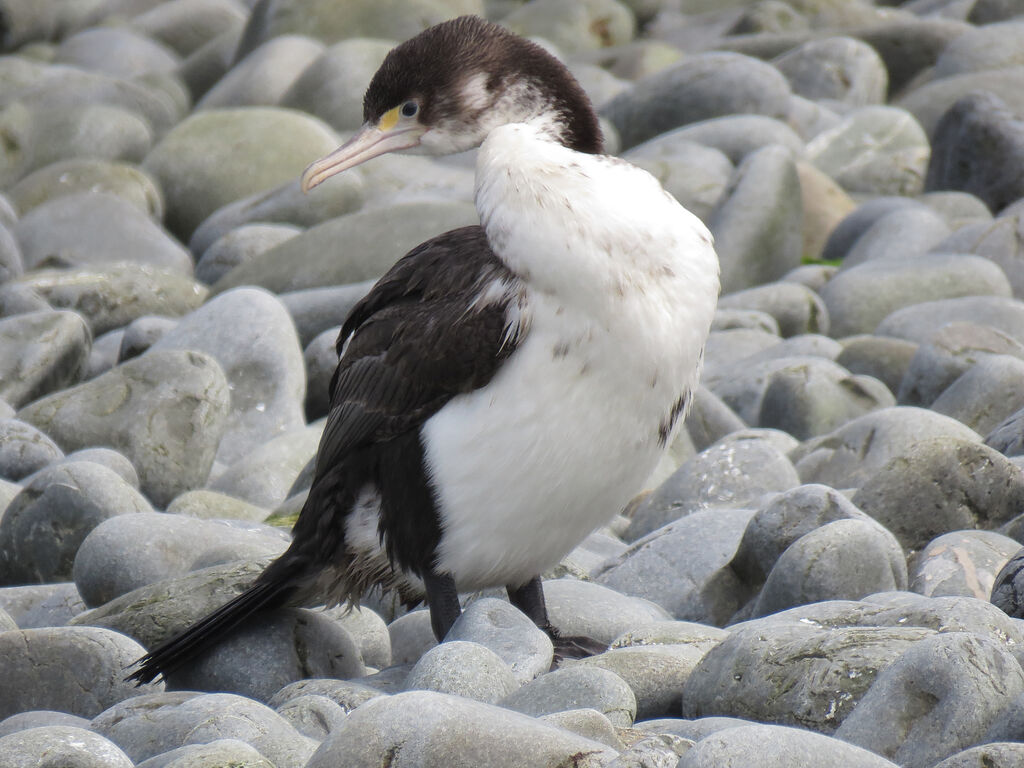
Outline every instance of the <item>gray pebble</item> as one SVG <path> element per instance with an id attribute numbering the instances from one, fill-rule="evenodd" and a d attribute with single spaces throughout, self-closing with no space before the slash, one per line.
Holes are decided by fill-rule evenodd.
<path id="1" fill-rule="evenodd" d="M 1007 354 L 986 356 L 967 370 L 934 400 L 931 406 L 932 410 L 955 418 L 981 434 L 987 434 L 1014 413 L 1024 406 L 1024 390 L 1021 385 L 1024 374 L 1024 360 Z"/>
<path id="2" fill-rule="evenodd" d="M 203 253 L 196 266 L 196 278 L 208 284 L 213 284 L 229 271 L 240 264 L 250 260 L 257 255 L 299 234 L 303 230 L 294 226 L 283 224 L 247 224 L 230 231 L 213 242 Z"/>
<path id="3" fill-rule="evenodd" d="M 821 298 L 814 291 L 798 283 L 782 281 L 763 285 L 729 294 L 720 298 L 718 307 L 723 309 L 736 308 L 759 310 L 767 313 L 777 320 L 780 335 L 787 338 L 801 334 L 828 334 L 830 325 L 829 314 Z"/>
<path id="4" fill-rule="evenodd" d="M 786 77 L 795 93 L 812 100 L 834 100 L 854 106 L 883 103 L 886 99 L 888 77 L 884 62 L 870 45 L 851 37 L 835 37 L 809 41 L 778 57 L 772 62 Z"/>
<path id="5" fill-rule="evenodd" d="M 551 665 L 553 651 L 551 639 L 524 614 L 506 601 L 492 598 L 481 598 L 470 603 L 446 636 L 447 641 L 469 641 L 486 647 L 500 658 L 511 670 L 513 677 L 518 684 L 523 684 L 547 671 Z"/>
<path id="6" fill-rule="evenodd" d="M 310 694 L 293 698 L 276 708 L 277 712 L 303 735 L 321 742 L 344 721 L 346 713 L 339 705 L 326 696 Z"/>
<path id="7" fill-rule="evenodd" d="M 350 633 L 359 648 L 361 657 L 367 666 L 382 669 L 392 665 L 392 655 L 390 635 L 387 625 L 380 615 L 368 607 L 353 608 L 349 603 L 325 611 L 333 620 Z"/>
<path id="8" fill-rule="evenodd" d="M 898 105 L 912 113 L 929 135 L 935 135 L 939 123 L 958 101 L 977 91 L 985 91 L 1004 102 L 1011 112 L 1019 113 L 1023 101 L 1020 89 L 1021 78 L 1024 73 L 1024 67 L 1018 65 L 990 71 L 970 72 L 933 80 L 910 90 L 897 101 Z"/>
<path id="9" fill-rule="evenodd" d="M 284 686 L 270 699 L 269 706 L 280 709 L 288 702 L 303 698 L 326 698 L 339 707 L 346 716 L 369 700 L 385 695 L 378 690 L 356 681 L 327 678 L 311 678 L 297 681 Z"/>
<path id="10" fill-rule="evenodd" d="M 144 356 L 131 360 L 92 380 L 39 400 L 19 412 L 19 417 L 45 431 L 66 450 L 99 445 L 113 446 L 130 459 L 137 470 L 143 492 L 161 507 L 180 492 L 203 484 L 209 472 L 219 440 L 227 426 L 229 389 L 220 366 L 212 357 L 198 351 L 152 350 Z"/>
<path id="11" fill-rule="evenodd" d="M 936 596 L 965 596 L 988 601 L 1001 569 L 1018 550 L 1021 545 L 1012 538 L 990 531 L 965 530 L 948 533 L 934 539 L 916 556 L 911 574 L 911 590 L 929 597 Z"/>
<path id="12" fill-rule="evenodd" d="M 779 336 L 779 325 L 777 320 L 766 312 L 758 310 L 742 309 L 735 309 L 716 307 L 711 328 L 712 332 L 735 330 L 739 329 L 757 331 L 761 331 L 772 336 Z"/>
<path id="13" fill-rule="evenodd" d="M 132 17 L 130 21 L 131 28 L 139 30 L 150 37 L 167 45 L 183 56 L 188 55 L 216 36 L 244 22 L 246 15 L 245 5 L 237 0 L 202 0 L 198 2 L 173 2 L 159 4 Z"/>
<path id="14" fill-rule="evenodd" d="M 0 605 L 16 622 L 20 629 L 33 629 L 68 625 L 73 617 L 86 609 L 73 581 L 53 584 L 33 585 L 0 588 Z"/>
<path id="15" fill-rule="evenodd" d="M 180 494 L 166 507 L 166 513 L 170 514 L 207 519 L 234 519 L 261 522 L 267 519 L 271 513 L 269 510 L 247 503 L 224 494 L 204 489 L 198 489 Z"/>
<path id="16" fill-rule="evenodd" d="M 757 325 L 744 327 L 728 328 L 721 330 L 713 330 L 709 335 L 705 348 L 705 362 L 702 383 L 712 389 L 717 380 L 732 378 L 734 370 L 741 369 L 740 361 L 780 344 L 782 340 L 774 331 L 770 331 L 759 321 L 763 318 L 771 328 L 777 328 L 777 323 L 765 313 L 759 313 L 756 319 Z M 723 310 L 723 313 L 731 313 L 735 310 Z"/>
<path id="17" fill-rule="evenodd" d="M 701 386 L 694 391 L 693 403 L 684 423 L 685 428 L 697 451 L 702 451 L 727 435 L 744 428 L 745 424 L 720 398 L 705 387 Z"/>
<path id="18" fill-rule="evenodd" d="M 881 381 L 894 394 L 899 392 L 901 383 L 919 346 L 915 343 L 899 339 L 869 335 L 859 335 L 844 339 L 842 350 L 835 359 L 838 364 L 855 374 L 869 376 Z"/>
<path id="19" fill-rule="evenodd" d="M 94 28 L 81 31 L 64 39 L 55 51 L 55 61 L 85 69 L 128 78 L 149 72 L 168 72 L 176 68 L 181 61 L 176 53 L 161 44 L 128 29 L 108 28 Z"/>
<path id="20" fill-rule="evenodd" d="M 622 4 L 602 0 L 573 8 L 560 3 L 544 2 L 516 8 L 502 21 L 515 33 L 525 37 L 541 36 L 568 53 L 577 53 L 625 44 L 635 36 L 636 19 L 632 12 Z"/>
<path id="21" fill-rule="evenodd" d="M 941 215 L 953 233 L 971 225 L 990 223 L 993 219 L 992 214 L 984 201 L 969 193 L 955 190 L 945 190 L 924 193 L 919 200 Z"/>
<path id="22" fill-rule="evenodd" d="M 997 218 L 968 224 L 933 246 L 932 252 L 970 253 L 981 256 L 994 262 L 1003 270 L 1013 289 L 1014 296 L 1019 297 L 1024 294 L 1024 218 L 1019 210 L 1015 214 L 1013 205 Z"/>
<path id="23" fill-rule="evenodd" d="M 113 471 L 92 462 L 76 461 L 45 468 L 28 480 L 24 489 L 13 499 L 0 519 L 0 582 L 4 585 L 61 581 L 70 578 L 75 555 L 87 535 L 104 521 L 116 516 L 146 512 L 152 509 L 145 498 Z"/>
<path id="24" fill-rule="evenodd" d="M 750 721 L 731 717 L 706 717 L 690 720 L 674 717 L 648 720 L 635 724 L 636 728 L 647 733 L 669 733 L 696 742 L 715 732 L 729 728 L 751 725 Z"/>
<path id="25" fill-rule="evenodd" d="M 829 235 L 822 252 L 822 259 L 829 260 L 844 259 L 859 238 L 869 231 L 875 223 L 899 210 L 920 210 L 925 206 L 914 199 L 892 195 L 868 198 L 842 219 Z"/>
<path id="26" fill-rule="evenodd" d="M 192 692 L 159 694 L 131 699 L 111 707 L 93 719 L 91 729 L 116 743 L 136 764 L 184 745 L 201 744 L 222 739 L 236 739 L 249 745 L 277 768 L 302 768 L 316 749 L 316 742 L 302 735 L 270 708 L 253 700 L 227 693 L 199 695 Z"/>
<path id="27" fill-rule="evenodd" d="M 5 282 L 0 288 L 0 317 L 11 317 L 17 315 L 52 310 L 53 308 L 34 287 L 16 282 Z"/>
<path id="28" fill-rule="evenodd" d="M 837 737 L 891 758 L 902 766 L 925 768 L 979 741 L 1001 710 L 1024 691 L 1024 672 L 1016 661 L 1001 645 L 986 637 L 969 633 L 950 632 L 922 639 L 880 673 L 871 688 L 836 732 Z"/>
<path id="29" fill-rule="evenodd" d="M 891 531 L 907 550 L 919 550 L 935 537 L 947 532 L 975 528 L 995 528 L 1019 514 L 1024 501 L 1024 478 L 1017 467 L 994 450 L 969 439 L 934 436 L 929 439 L 922 435 L 922 439 L 903 446 L 860 483 L 852 502 Z"/>
<path id="30" fill-rule="evenodd" d="M 631 628 L 672 618 L 664 609 L 649 600 L 626 595 L 596 583 L 565 579 L 544 581 L 545 598 L 551 623 L 562 636 L 584 636 L 606 644 Z"/>
<path id="31" fill-rule="evenodd" d="M 91 627 L 57 627 L 52 628 L 16 630 L 0 633 L 0 673 L 6 683 L 0 702 L 0 717 L 5 718 L 13 714 L 29 710 L 50 709 L 91 718 L 122 699 L 162 690 L 162 682 L 138 687 L 124 680 L 124 669 L 146 650 L 129 637 L 106 629 Z"/>
<path id="32" fill-rule="evenodd" d="M 307 347 L 318 336 L 326 331 L 334 329 L 336 335 L 338 330 L 356 303 L 364 297 L 377 281 L 372 279 L 357 283 L 319 288 L 283 293 L 278 297 L 286 307 L 294 320 L 302 346 Z"/>
<path id="33" fill-rule="evenodd" d="M 76 383 L 84 376 L 92 342 L 90 331 L 82 317 L 75 312 L 43 310 L 14 316 L 0 320 L 0 368 L 6 372 L 0 382 L 0 396 L 14 407 L 19 407 L 38 398 Z"/>
<path id="34" fill-rule="evenodd" d="M 82 727 L 62 725 L 46 725 L 18 731 L 0 738 L 0 752 L 3 756 L 5 766 L 12 768 L 45 768 L 49 766 L 60 766 L 64 768 L 133 768 L 134 763 L 112 742 Z"/>
<path id="35" fill-rule="evenodd" d="M 12 481 L 19 481 L 53 462 L 63 458 L 64 454 L 51 439 L 31 425 L 13 418 L 0 419 L 0 477 Z"/>
<path id="36" fill-rule="evenodd" d="M 602 713 L 617 727 L 630 727 L 638 710 L 636 699 L 630 687 L 616 674 L 600 667 L 573 665 L 550 672 L 526 684 L 506 697 L 501 703 L 502 707 L 536 717 L 544 714 L 582 708 L 590 708 Z"/>
<path id="37" fill-rule="evenodd" d="M 302 72 L 324 53 L 324 45 L 310 38 L 300 35 L 282 35 L 267 41 L 235 63 L 229 71 L 196 103 L 196 110 L 210 110 L 263 105 L 271 106 L 278 104 Z"/>
<path id="38" fill-rule="evenodd" d="M 337 350 L 337 342 L 341 326 L 335 326 L 324 331 L 312 340 L 304 350 L 303 354 L 307 381 L 307 388 L 305 402 L 305 410 L 306 418 L 312 420 L 322 418 L 328 414 L 330 405 L 330 385 L 338 365 L 339 358 Z"/>
<path id="39" fill-rule="evenodd" d="M 247 768 L 275 768 L 275 766 L 258 751 L 244 742 L 234 739 L 216 739 L 207 743 L 187 745 L 154 756 L 137 764 L 136 768 L 213 768 L 221 768 L 225 766 L 241 765 Z"/>
<path id="40" fill-rule="evenodd" d="M 582 708 L 548 714 L 536 718 L 544 723 L 552 725 L 606 745 L 618 750 L 624 749 L 624 745 L 617 734 L 615 727 L 607 717 L 596 710 L 588 708 Z"/>
<path id="41" fill-rule="evenodd" d="M 935 768 L 974 768 L 978 766 L 987 766 L 991 768 L 1011 768 L 1024 763 L 1024 744 L 1011 742 L 1005 742 L 980 745 L 957 753 L 936 764 Z"/>
<path id="42" fill-rule="evenodd" d="M 874 221 L 854 242 L 846 253 L 840 267 L 841 271 L 872 261 L 879 261 L 921 256 L 947 239 L 951 231 L 944 218 L 929 207 L 922 204 L 913 206 L 899 207 Z"/>
<path id="43" fill-rule="evenodd" d="M 676 768 L 681 755 L 685 755 L 694 745 L 692 741 L 670 734 L 658 734 L 645 737 L 635 742 L 614 760 L 607 764 L 608 768 Z"/>
<path id="44" fill-rule="evenodd" d="M 574 762 L 581 766 L 595 766 L 617 755 L 617 751 L 603 744 L 515 712 L 459 697 L 424 691 L 416 691 L 375 699 L 356 710 L 320 747 L 305 768 L 333 768 L 342 764 L 351 768 L 376 768 L 399 750 L 410 765 L 478 765 L 483 758 L 491 768 L 567 764 Z"/>
<path id="45" fill-rule="evenodd" d="M 750 153 L 770 144 L 780 145 L 790 150 L 795 157 L 803 151 L 803 141 L 790 126 L 780 120 L 756 114 L 737 114 L 724 116 L 696 122 L 674 130 L 651 141 L 657 142 L 670 136 L 683 140 L 695 142 L 722 151 L 733 164 L 738 164 Z"/>
<path id="46" fill-rule="evenodd" d="M 933 76 L 938 79 L 973 72 L 977 72 L 1024 64 L 1024 58 L 1021 54 L 1020 42 L 1024 35 L 1019 20 L 1006 23 L 989 23 L 994 20 L 978 21 L 974 23 L 986 25 L 968 31 L 951 41 L 936 61 Z M 1013 3 L 1003 3 L 1008 9 Z M 972 8 L 971 15 L 976 15 Z"/>
<path id="47" fill-rule="evenodd" d="M 488 648 L 478 643 L 446 639 L 446 641 L 427 651 L 415 664 L 406 681 L 406 690 L 428 690 L 456 695 L 487 703 L 495 703 L 517 690 L 520 684 L 504 660 Z"/>
<path id="48" fill-rule="evenodd" d="M 980 325 L 987 325 L 1024 344 L 1024 302 L 1014 299 L 993 296 L 975 297 L 962 297 L 923 302 L 897 310 L 883 320 L 875 331 L 876 335 L 891 336 L 921 343 L 928 341 L 936 331 L 944 325 L 954 322 L 968 322 Z"/>
<path id="49" fill-rule="evenodd" d="M 401 616 L 390 623 L 388 627 L 392 650 L 392 663 L 396 665 L 414 663 L 428 650 L 438 644 L 432 630 L 429 612 L 425 610 L 415 610 Z"/>
<path id="50" fill-rule="evenodd" d="M 87 728 L 89 724 L 89 719 L 66 713 L 50 710 L 30 710 L 9 716 L 0 722 L 0 737 L 32 728 L 47 726 L 70 726 L 80 728 Z"/>

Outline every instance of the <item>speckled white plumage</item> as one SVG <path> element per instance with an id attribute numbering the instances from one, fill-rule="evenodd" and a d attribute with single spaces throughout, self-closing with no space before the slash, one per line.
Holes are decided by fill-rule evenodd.
<path id="1" fill-rule="evenodd" d="M 619 159 L 575 152 L 549 139 L 548 127 L 517 123 L 494 128 L 482 146 L 477 161 L 476 204 L 492 249 L 519 278 L 519 285 L 499 287 L 522 294 L 508 321 L 519 326 L 519 345 L 487 387 L 454 398 L 422 426 L 427 468 L 437 493 L 443 534 L 438 550 L 437 571 L 451 573 L 462 590 L 524 582 L 551 566 L 625 505 L 653 470 L 682 419 L 670 419 L 674 404 L 694 390 L 718 292 L 718 264 L 707 228 L 666 193 L 651 175 Z M 659 433 L 672 421 L 667 440 Z"/>

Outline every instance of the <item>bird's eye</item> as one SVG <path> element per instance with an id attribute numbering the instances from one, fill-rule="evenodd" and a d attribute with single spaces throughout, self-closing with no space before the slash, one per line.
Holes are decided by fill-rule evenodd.
<path id="1" fill-rule="evenodd" d="M 408 118 L 414 117 L 419 110 L 419 106 L 417 102 L 413 101 L 407 101 L 402 106 L 400 111 L 402 116 Z"/>

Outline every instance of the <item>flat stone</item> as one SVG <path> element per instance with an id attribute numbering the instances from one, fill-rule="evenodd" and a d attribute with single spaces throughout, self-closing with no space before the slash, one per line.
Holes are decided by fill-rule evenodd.
<path id="1" fill-rule="evenodd" d="M 845 217 L 856 208 L 856 203 L 849 194 L 826 174 L 811 164 L 804 161 L 797 161 L 796 167 L 800 184 L 803 207 L 803 233 L 802 256 L 804 261 L 820 259 L 829 236 Z M 835 268 L 830 265 L 812 263 L 801 265 L 783 276 L 783 280 L 802 283 L 816 292 L 826 282 Z"/>
<path id="2" fill-rule="evenodd" d="M 127 29 L 107 28 L 85 29 L 64 39 L 55 51 L 55 61 L 86 69 L 122 77 L 130 77 L 151 72 L 169 72 L 176 68 L 181 61 L 178 55 L 160 43 Z"/>
<path id="3" fill-rule="evenodd" d="M 369 700 L 385 695 L 379 691 L 356 681 L 327 678 L 312 678 L 297 681 L 289 684 L 280 689 L 269 702 L 270 706 L 279 709 L 288 702 L 307 697 L 325 698 L 338 706 L 346 716 Z"/>
<path id="4" fill-rule="evenodd" d="M 617 755 L 617 751 L 605 745 L 519 713 L 458 697 L 419 690 L 375 699 L 358 708 L 324 741 L 305 768 L 333 768 L 340 764 L 357 768 L 375 768 L 398 750 L 414 765 L 474 765 L 484 753 L 488 764 L 494 768 L 510 768 L 523 765 L 555 765 L 574 761 L 582 768 L 594 768 Z"/>
<path id="5" fill-rule="evenodd" d="M 24 488 L 10 503 L 0 519 L 0 583 L 5 585 L 65 581 L 70 578 L 76 553 L 86 536 L 102 522 L 116 516 L 140 513 L 152 509 L 145 498 L 113 471 L 94 463 L 77 461 L 46 467 L 28 480 Z"/>
<path id="6" fill-rule="evenodd" d="M 0 366 L 5 371 L 0 380 L 0 396 L 12 406 L 19 407 L 38 398 L 76 383 L 82 379 L 92 344 L 91 333 L 82 316 L 72 311 L 43 310 L 0 319 Z"/>
<path id="7" fill-rule="evenodd" d="M 986 637 L 969 633 L 950 632 L 923 639 L 908 649 L 886 669 L 880 672 L 871 688 L 836 732 L 837 737 L 892 759 L 900 765 L 915 768 L 929 766 L 978 742 L 1001 710 L 1024 691 L 1024 673 L 1015 659 L 1001 645 Z"/>
<path id="8" fill-rule="evenodd" d="M 204 483 L 220 439 L 227 425 L 229 387 L 218 363 L 204 352 L 163 350 L 150 352 L 88 382 L 38 400 L 18 413 L 20 418 L 42 429 L 67 451 L 95 445 L 113 446 L 130 459 L 138 472 L 142 490 L 156 504 L 162 506 L 179 493 Z"/>
<path id="9" fill-rule="evenodd" d="M 132 639 L 105 629 L 89 627 L 57 627 L 53 628 L 16 630 L 0 633 L 0 670 L 6 683 L 4 694 L 0 699 L 0 718 L 33 709 L 54 709 L 85 717 L 93 717 L 119 701 L 163 689 L 162 682 L 138 687 L 124 680 L 124 669 L 143 653 L 144 649 Z"/>
<path id="10" fill-rule="evenodd" d="M 955 232 L 969 225 L 993 221 L 992 213 L 983 201 L 970 193 L 952 190 L 954 191 L 943 191 L 927 192 L 920 197 L 920 201 L 942 216 L 951 230 Z"/>
<path id="11" fill-rule="evenodd" d="M 175 692 L 136 697 L 112 706 L 93 719 L 91 729 L 116 743 L 137 764 L 152 757 L 186 745 L 207 743 L 223 739 L 236 739 L 247 744 L 278 768 L 302 768 L 316 749 L 316 742 L 298 733 L 289 723 L 267 706 L 243 697 L 227 693 L 199 695 L 193 692 Z"/>
<path id="12" fill-rule="evenodd" d="M 19 481 L 53 462 L 60 460 L 64 455 L 58 446 L 43 433 L 26 423 L 13 418 L 0 419 L 0 477 L 12 481 Z M 0 504 L 0 509 L 7 505 Z"/>
<path id="13" fill-rule="evenodd" d="M 963 530 L 942 535 L 932 540 L 916 557 L 911 574 L 910 590 L 929 597 L 938 596 L 965 596 L 987 601 L 993 591 L 1000 570 L 1020 548 L 1020 543 L 1011 538 L 991 531 L 977 530 Z"/>
<path id="14" fill-rule="evenodd" d="M 122 327 L 138 317 L 148 315 L 181 316 L 201 305 L 208 292 L 204 286 L 189 277 L 177 272 L 142 265 L 117 264 L 96 268 L 85 268 L 62 270 L 36 270 L 19 278 L 13 283 L 34 290 L 55 308 L 75 310 L 86 319 L 94 336 Z"/>
<path id="15" fill-rule="evenodd" d="M 877 197 L 872 197 L 861 203 L 838 223 L 829 235 L 822 252 L 822 259 L 831 260 L 845 260 L 855 243 L 879 221 L 901 210 L 921 210 L 928 207 L 914 199 L 893 195 Z"/>
<path id="16" fill-rule="evenodd" d="M 7 765 L 17 768 L 24 766 L 60 765 L 64 768 L 133 768 L 134 764 L 114 743 L 84 728 L 62 725 L 49 725 L 25 729 L 5 736 L 0 736 L 0 750 Z"/>
<path id="17" fill-rule="evenodd" d="M 506 601 L 492 598 L 481 598 L 470 603 L 446 636 L 447 641 L 469 641 L 486 647 L 498 656 L 510 669 L 517 684 L 525 683 L 550 669 L 553 651 L 551 639 L 524 614 Z"/>
<path id="18" fill-rule="evenodd" d="M 118 360 L 120 362 L 139 356 L 177 325 L 178 319 L 158 316 L 144 316 L 135 319 L 125 328 L 122 336 Z"/>

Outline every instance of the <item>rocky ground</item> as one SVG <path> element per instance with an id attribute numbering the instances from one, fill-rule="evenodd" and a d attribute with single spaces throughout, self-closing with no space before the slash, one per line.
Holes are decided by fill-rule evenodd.
<path id="1" fill-rule="evenodd" d="M 1024 4 L 1018 0 L 911 0 L 898 6 L 853 1 L 517 0 L 0 0 L 0 631 L 0 762 L 5 766 L 129 767 L 322 766 L 882 767 L 1007 768 L 1024 764 L 1024 623 L 996 607 L 1023 615 L 1024 474 Z M 323 418 L 338 326 L 351 306 L 398 256 L 430 235 L 474 221 L 471 158 L 384 157 L 301 195 L 297 175 L 361 123 L 361 92 L 389 47 L 429 24 L 461 13 L 481 13 L 545 42 L 569 64 L 601 110 L 609 150 L 652 172 L 715 232 L 725 285 L 692 414 L 645 494 L 570 555 L 545 583 L 555 625 L 608 642 L 608 652 L 551 671 L 551 641 L 498 595 L 474 595 L 447 643 L 435 645 L 425 611 L 404 612 L 375 595 L 358 611 L 282 610 L 165 684 L 127 685 L 124 668 L 160 640 L 223 601 L 287 545 L 287 522 L 300 506 Z"/>

